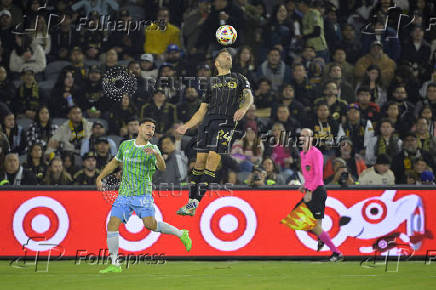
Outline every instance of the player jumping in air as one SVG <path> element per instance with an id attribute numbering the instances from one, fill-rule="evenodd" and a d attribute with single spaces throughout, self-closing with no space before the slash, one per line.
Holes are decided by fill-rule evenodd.
<path id="1" fill-rule="evenodd" d="M 304 201 L 316 220 L 316 226 L 311 230 L 319 239 L 321 249 L 324 243 L 330 248 L 333 253 L 328 260 L 333 262 L 342 261 L 344 258 L 342 254 L 335 246 L 331 240 L 327 232 L 323 231 L 322 226 L 322 220 L 324 217 L 325 204 L 327 195 L 323 180 L 323 155 L 317 148 L 312 145 L 313 137 L 313 130 L 306 128 L 301 130 L 300 139 L 300 144 L 303 150 L 300 152 L 301 162 L 301 168 L 305 181 L 304 185 L 299 188 L 301 192 L 305 193 L 303 198 L 300 203 Z"/>
<path id="2" fill-rule="evenodd" d="M 198 110 L 188 122 L 177 129 L 179 134 L 185 134 L 187 129 L 193 128 L 199 124 L 196 161 L 193 169 L 188 203 L 177 211 L 177 214 L 194 216 L 199 203 L 207 190 L 209 185 L 215 181 L 215 172 L 221 160 L 221 154 L 229 153 L 229 148 L 233 132 L 235 129 L 238 121 L 240 121 L 253 103 L 253 98 L 249 81 L 241 74 L 231 72 L 232 64 L 232 57 L 230 53 L 227 49 L 221 49 L 215 57 L 215 66 L 218 72 L 218 76 L 210 79 L 206 93 L 203 96 L 201 104 Z"/>
<path id="3" fill-rule="evenodd" d="M 122 270 L 118 260 L 119 234 L 118 230 L 121 223 L 126 223 L 133 212 L 143 221 L 145 228 L 157 232 L 174 235 L 180 238 L 187 251 L 191 250 L 192 243 L 187 230 L 180 230 L 164 222 L 155 220 L 154 201 L 152 195 L 152 176 L 156 170 L 156 166 L 160 170 L 166 170 L 165 162 L 157 146 L 150 143 L 149 141 L 154 135 L 156 122 L 153 119 L 147 118 L 140 122 L 139 127 L 138 137 L 121 143 L 117 155 L 106 166 L 97 178 L 96 183 L 98 189 L 102 191 L 102 179 L 111 173 L 122 164 L 123 170 L 122 176 L 117 198 L 112 206 L 111 215 L 107 228 L 107 243 L 112 263 L 105 269 L 100 271 L 100 273 L 114 272 L 121 272 Z"/>

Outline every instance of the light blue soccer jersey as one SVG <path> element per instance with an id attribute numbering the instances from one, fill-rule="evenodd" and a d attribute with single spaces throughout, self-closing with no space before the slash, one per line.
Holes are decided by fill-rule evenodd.
<path id="1" fill-rule="evenodd" d="M 134 196 L 148 194 L 152 195 L 152 177 L 156 169 L 157 158 L 152 154 L 148 154 L 145 152 L 145 148 L 151 147 L 160 152 L 157 146 L 150 143 L 140 146 L 135 144 L 135 139 L 122 142 L 115 158 L 119 161 L 123 163 L 123 169 L 122 178 L 119 190 L 119 196 Z"/>

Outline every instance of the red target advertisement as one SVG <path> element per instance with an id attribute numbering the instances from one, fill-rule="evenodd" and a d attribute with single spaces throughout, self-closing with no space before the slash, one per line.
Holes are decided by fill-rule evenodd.
<path id="1" fill-rule="evenodd" d="M 208 256 L 263 257 L 326 256 L 331 254 L 326 246 L 318 253 L 316 237 L 304 231 L 294 231 L 280 223 L 303 195 L 297 190 L 273 190 L 246 189 L 240 190 L 214 191 L 204 197 L 194 217 L 177 215 L 176 211 L 187 201 L 187 191 L 154 191 L 155 217 L 181 229 L 188 229 L 193 242 L 193 248 L 188 254 L 178 238 L 146 230 L 137 215 L 132 215 L 127 224 L 121 226 L 119 244 L 121 253 L 159 253 L 168 256 Z M 333 242 L 345 255 L 352 256 L 372 255 L 376 251 L 390 250 L 390 255 L 409 253 L 425 256 L 427 251 L 436 249 L 436 242 L 433 235 L 436 231 L 436 190 L 416 189 L 403 190 L 368 189 L 328 190 L 323 228 L 328 232 Z M 76 256 L 82 253 L 102 253 L 106 247 L 106 225 L 109 219 L 111 207 L 104 200 L 100 191 L 63 190 L 59 191 L 50 190 L 18 191 L 2 190 L 0 196 L 1 233 L 0 256 L 41 255 L 55 248 L 62 248 L 64 256 Z"/>

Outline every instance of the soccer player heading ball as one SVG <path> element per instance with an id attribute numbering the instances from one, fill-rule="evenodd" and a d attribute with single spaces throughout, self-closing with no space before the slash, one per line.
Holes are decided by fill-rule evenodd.
<path id="1" fill-rule="evenodd" d="M 323 247 L 324 243 L 331 249 L 333 253 L 329 260 L 333 262 L 342 261 L 344 258 L 340 251 L 335 246 L 331 240 L 327 232 L 323 231 L 322 226 L 322 220 L 324 217 L 325 203 L 327 198 L 327 194 L 323 180 L 323 155 L 317 148 L 312 145 L 313 137 L 313 130 L 306 128 L 301 130 L 300 139 L 300 145 L 303 149 L 300 153 L 301 163 L 301 168 L 305 182 L 299 189 L 304 195 L 303 199 L 298 203 L 296 207 L 300 205 L 304 201 L 316 220 L 315 226 L 311 230 L 319 239 L 318 251 Z"/>
<path id="2" fill-rule="evenodd" d="M 188 122 L 177 129 L 178 134 L 185 134 L 187 130 L 200 124 L 198 132 L 197 152 L 196 161 L 193 169 L 188 203 L 176 212 L 180 215 L 194 215 L 199 203 L 207 190 L 209 185 L 215 181 L 215 172 L 221 160 L 221 154 L 229 153 L 232 136 L 238 121 L 240 121 L 253 103 L 253 98 L 249 81 L 241 74 L 231 72 L 232 64 L 232 57 L 229 51 L 224 48 L 216 55 L 214 64 L 218 72 L 218 76 L 210 79 L 207 90 L 203 96 L 201 104 L 198 110 Z"/>
<path id="3" fill-rule="evenodd" d="M 156 122 L 153 119 L 147 118 L 140 121 L 139 126 L 138 137 L 121 143 L 117 155 L 106 166 L 97 178 L 96 183 L 98 189 L 102 191 L 102 179 L 108 175 L 116 169 L 122 164 L 123 172 L 120 186 L 117 198 L 112 206 L 111 215 L 107 228 L 107 243 L 111 258 L 112 264 L 105 269 L 100 271 L 100 273 L 114 272 L 121 272 L 121 267 L 118 262 L 118 256 L 119 234 L 118 230 L 121 223 L 127 223 L 133 211 L 142 220 L 145 227 L 149 230 L 166 234 L 174 235 L 180 238 L 187 251 L 191 250 L 192 243 L 187 230 L 180 230 L 164 222 L 155 220 L 154 200 L 152 196 L 152 176 L 156 170 L 156 166 L 160 170 L 166 170 L 165 162 L 157 146 L 153 145 L 149 142 L 155 132 L 155 126 Z"/>

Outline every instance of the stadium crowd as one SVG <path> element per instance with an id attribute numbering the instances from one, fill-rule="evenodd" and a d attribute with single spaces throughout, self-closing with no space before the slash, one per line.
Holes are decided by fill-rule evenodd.
<path id="1" fill-rule="evenodd" d="M 153 183 L 188 183 L 195 156 L 196 129 L 182 136 L 177 134 L 176 128 L 189 120 L 198 108 L 205 91 L 200 80 L 214 75 L 213 58 L 219 47 L 215 39 L 215 31 L 220 25 L 230 24 L 238 31 L 238 39 L 233 48 L 233 71 L 243 74 L 251 83 L 255 102 L 238 126 L 228 155 L 224 155 L 217 176 L 219 183 L 246 184 L 255 186 L 279 184 L 303 184 L 298 151 L 294 141 L 303 127 L 313 129 L 316 144 L 325 156 L 325 184 L 352 185 L 433 184 L 436 165 L 436 26 L 430 24 L 436 11 L 433 1 L 385 0 L 280 1 L 276 0 L 167 0 L 161 1 L 129 0 L 48 0 L 0 0 L 0 185 L 93 185 L 99 172 L 116 153 L 121 141 L 135 138 L 140 118 L 151 117 L 158 122 L 153 143 L 158 144 L 167 164 L 167 171 L 155 173 Z M 136 77 L 137 87 L 133 94 L 124 94 L 120 100 L 114 100 L 105 93 L 102 82 L 105 72 L 122 65 Z M 122 28 L 140 20 L 154 20 L 129 31 Z"/>

